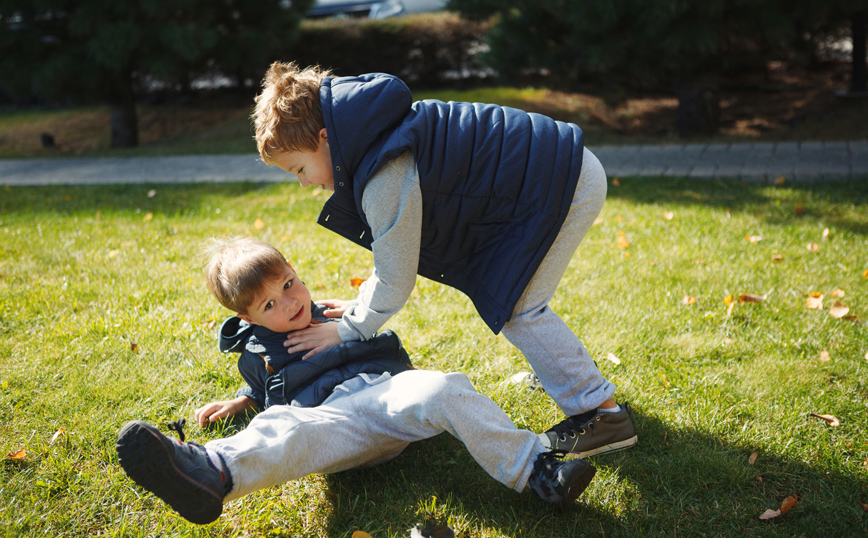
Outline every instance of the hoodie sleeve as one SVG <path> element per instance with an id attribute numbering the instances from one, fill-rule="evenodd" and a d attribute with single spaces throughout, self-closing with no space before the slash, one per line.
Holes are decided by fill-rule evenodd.
<path id="1" fill-rule="evenodd" d="M 369 339 L 383 326 L 388 319 L 403 307 L 415 286 L 421 241 L 422 197 L 415 160 L 410 152 L 406 152 L 399 157 L 389 162 L 369 181 L 363 196 L 363 207 L 372 230 L 374 266 L 372 274 L 360 287 L 358 299 L 344 314 L 338 332 L 343 342 Z"/>

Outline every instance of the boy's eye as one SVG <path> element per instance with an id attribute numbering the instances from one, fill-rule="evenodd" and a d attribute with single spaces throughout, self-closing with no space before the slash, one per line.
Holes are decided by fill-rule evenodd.
<path id="1" fill-rule="evenodd" d="M 285 290 L 290 288 L 292 284 L 292 280 L 290 278 L 284 285 L 283 289 Z"/>
<path id="2" fill-rule="evenodd" d="M 270 301 L 265 305 L 264 309 L 266 310 L 269 310 L 274 305 L 274 301 Z"/>

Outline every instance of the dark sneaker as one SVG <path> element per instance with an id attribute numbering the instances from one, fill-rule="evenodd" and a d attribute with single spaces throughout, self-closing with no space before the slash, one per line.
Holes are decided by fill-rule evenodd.
<path id="1" fill-rule="evenodd" d="M 224 495 L 231 487 L 231 478 L 222 474 L 211 462 L 204 447 L 200 444 L 183 442 L 183 432 L 178 428 L 182 441 L 174 440 L 162 434 L 154 427 L 142 421 L 133 421 L 126 424 L 119 433 L 116 447 L 120 463 L 129 477 L 141 486 L 163 500 L 188 521 L 199 524 L 209 523 L 217 519 L 222 512 Z"/>
<path id="2" fill-rule="evenodd" d="M 588 486 L 596 473 L 596 469 L 588 463 L 579 459 L 564 461 L 559 460 L 557 456 L 561 456 L 565 453 L 561 451 L 552 451 L 539 454 L 534 464 L 534 468 L 528 480 L 528 486 L 543 501 L 559 505 L 562 509 L 570 506 Z"/>
<path id="3" fill-rule="evenodd" d="M 636 445 L 638 440 L 632 418 L 632 410 L 627 402 L 621 404 L 621 410 L 616 413 L 606 413 L 596 410 L 567 418 L 539 436 L 546 448 L 568 452 L 567 458 L 586 458 L 590 456 L 626 449 Z"/>

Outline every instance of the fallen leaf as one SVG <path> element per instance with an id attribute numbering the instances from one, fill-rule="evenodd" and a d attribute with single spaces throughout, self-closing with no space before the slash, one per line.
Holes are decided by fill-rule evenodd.
<path id="1" fill-rule="evenodd" d="M 683 305 L 691 305 L 696 303 L 697 302 L 695 297 L 686 294 L 682 300 Z"/>
<path id="2" fill-rule="evenodd" d="M 762 236 L 756 235 L 745 235 L 745 240 L 752 243 L 756 243 L 762 240 Z"/>
<path id="3" fill-rule="evenodd" d="M 616 186 L 621 186 L 621 183 L 618 177 L 614 177 L 612 180 L 612 185 L 618 187 Z"/>
<path id="4" fill-rule="evenodd" d="M 597 217 L 599 218 L 596 218 L 594 222 L 593 221 L 593 226 L 596 226 L 604 223 L 604 220 L 605 219 Z"/>
<path id="5" fill-rule="evenodd" d="M 825 421 L 832 427 L 836 427 L 840 425 L 839 420 L 835 416 L 818 414 L 814 413 L 810 413 L 809 416 L 819 418 Z"/>
<path id="6" fill-rule="evenodd" d="M 674 217 L 674 213 L 671 211 L 664 211 L 663 216 L 666 220 L 672 220 Z"/>
<path id="7" fill-rule="evenodd" d="M 812 252 L 818 252 L 819 248 L 819 244 L 811 242 L 813 243 L 807 243 L 807 249 Z"/>
<path id="8" fill-rule="evenodd" d="M 621 216 L 617 216 L 619 217 L 616 217 L 616 222 L 620 223 L 621 221 L 622 223 L 623 219 Z"/>
<path id="9" fill-rule="evenodd" d="M 759 520 L 767 520 L 779 517 L 782 511 L 778 510 L 767 509 L 764 513 L 759 516 Z"/>
<path id="10" fill-rule="evenodd" d="M 118 252 L 118 250 L 110 250 L 108 257 L 112 258 L 117 256 Z"/>
<path id="11" fill-rule="evenodd" d="M 7 453 L 6 457 L 10 459 L 17 460 L 22 460 L 26 457 L 27 453 L 25 449 L 19 449 L 19 450 L 12 452 Z"/>
<path id="12" fill-rule="evenodd" d="M 153 219 L 153 213 L 149 212 L 143 217 L 143 219 L 145 222 L 149 221 Z"/>
<path id="13" fill-rule="evenodd" d="M 753 451 L 748 460 L 749 465 L 753 465 L 755 462 L 758 456 L 758 451 Z"/>
<path id="14" fill-rule="evenodd" d="M 780 185 L 784 184 L 786 180 L 785 177 L 786 176 L 780 176 L 776 178 L 774 182 L 775 185 Z"/>
<path id="15" fill-rule="evenodd" d="M 802 206 L 796 206 L 795 210 L 798 215 L 801 215 L 805 213 L 805 208 Z"/>
<path id="16" fill-rule="evenodd" d="M 264 222 L 259 218 L 257 218 L 254 223 L 254 228 L 258 230 L 263 228 L 264 226 Z"/>
<path id="17" fill-rule="evenodd" d="M 353 288 L 357 290 L 360 288 L 361 284 L 365 282 L 365 279 L 362 279 L 354 277 L 350 279 L 350 283 Z"/>
<path id="18" fill-rule="evenodd" d="M 777 254 L 772 256 L 771 258 L 773 262 L 779 262 L 783 260 L 783 255 Z"/>
<path id="19" fill-rule="evenodd" d="M 131 351 L 137 351 L 137 344 L 136 342 L 132 342 L 131 341 L 130 346 Z"/>
<path id="20" fill-rule="evenodd" d="M 820 292 L 810 292 L 808 297 L 806 299 L 806 305 L 808 309 L 821 309 L 823 302 L 823 294 Z"/>
<path id="21" fill-rule="evenodd" d="M 860 501 L 857 501 L 859 505 L 863 508 L 863 511 L 868 512 L 868 503 L 864 503 Z"/>
<path id="22" fill-rule="evenodd" d="M 764 297 L 759 295 L 743 293 L 739 294 L 739 303 L 743 304 L 746 303 L 760 303 L 764 301 Z"/>
<path id="23" fill-rule="evenodd" d="M 839 298 L 845 296 L 845 291 L 840 289 L 835 289 L 830 295 L 833 297 Z"/>
<path id="24" fill-rule="evenodd" d="M 157 191 L 153 189 L 148 191 L 147 196 L 149 198 L 154 198 L 157 193 Z"/>
<path id="25" fill-rule="evenodd" d="M 836 299 L 831 307 L 829 314 L 834 318 L 839 319 L 845 316 L 849 311 L 849 307 L 843 303 L 837 300 Z"/>
<path id="26" fill-rule="evenodd" d="M 372 538 L 372 536 L 366 532 L 362 531 L 358 530 L 360 531 L 356 531 L 353 533 L 351 538 Z"/>
<path id="27" fill-rule="evenodd" d="M 50 440 L 49 445 L 50 445 L 56 442 L 61 436 L 65 434 L 66 430 L 62 428 L 55 432 L 54 434 Z"/>
<path id="28" fill-rule="evenodd" d="M 621 230 L 619 230 L 615 233 L 620 237 L 625 237 L 625 232 Z"/>
<path id="29" fill-rule="evenodd" d="M 611 362 L 616 365 L 620 364 L 621 362 L 619 358 L 615 355 L 612 353 L 608 353 L 606 358 Z"/>
<path id="30" fill-rule="evenodd" d="M 619 236 L 617 240 L 617 245 L 619 249 L 623 250 L 629 247 L 630 243 L 623 236 Z"/>
<path id="31" fill-rule="evenodd" d="M 625 251 L 625 253 L 624 253 L 626 258 L 630 259 L 632 257 L 630 252 L 629 251 Z"/>
<path id="32" fill-rule="evenodd" d="M 725 306 L 729 306 L 729 305 L 733 304 L 733 296 L 732 294 L 728 294 L 725 298 L 723 302 Z"/>
<path id="33" fill-rule="evenodd" d="M 862 274 L 863 279 L 868 279 L 868 269 L 865 269 Z"/>
<path id="34" fill-rule="evenodd" d="M 797 504 L 798 499 L 797 495 L 793 495 L 795 496 L 790 496 L 784 499 L 784 501 L 782 502 L 780 510 L 782 515 L 785 514 L 793 507 Z"/>
<path id="35" fill-rule="evenodd" d="M 826 362 L 830 361 L 830 355 L 828 351 L 823 349 L 820 353 L 819 360 L 822 362 Z"/>
<path id="36" fill-rule="evenodd" d="M 822 233 L 822 237 L 823 239 L 827 239 L 828 238 L 830 234 L 830 230 L 829 228 L 825 228 Z"/>
<path id="37" fill-rule="evenodd" d="M 734 340 L 731 338 L 726 337 L 723 341 L 725 342 L 723 343 L 728 345 L 734 343 Z"/>
<path id="38" fill-rule="evenodd" d="M 290 242 L 291 240 L 292 239 L 288 236 L 287 235 L 283 235 L 280 240 L 282 241 L 280 242 Z"/>

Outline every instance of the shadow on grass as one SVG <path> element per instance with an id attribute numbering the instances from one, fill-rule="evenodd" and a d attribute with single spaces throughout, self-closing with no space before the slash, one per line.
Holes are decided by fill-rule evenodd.
<path id="1" fill-rule="evenodd" d="M 692 206 L 704 206 L 725 211 L 749 213 L 753 217 L 773 225 L 785 224 L 796 220 L 820 219 L 828 225 L 860 235 L 868 235 L 868 178 L 850 181 L 804 184 L 786 183 L 780 186 L 746 184 L 736 181 L 702 180 L 683 178 L 619 178 L 620 186 L 609 185 L 607 196 L 609 200 L 619 199 L 645 205 L 658 205 L 668 209 Z M 829 210 L 836 206 L 854 206 L 855 210 L 846 215 Z M 790 191 L 775 197 L 775 189 Z"/>
<path id="2" fill-rule="evenodd" d="M 635 414 L 641 443 L 632 450 L 591 459 L 599 471 L 591 487 L 574 508 L 562 513 L 536 499 L 528 490 L 519 495 L 499 484 L 478 467 L 460 442 L 448 435 L 412 444 L 396 460 L 370 469 L 352 470 L 326 477 L 334 507 L 329 525 L 329 536 L 349 536 L 355 530 L 364 530 L 375 536 L 393 535 L 409 536 L 409 527 L 425 518 L 420 508 L 435 503 L 439 517 L 448 516 L 458 536 L 477 536 L 473 528 L 489 529 L 507 536 L 559 537 L 574 536 L 775 536 L 781 534 L 796 536 L 865 536 L 868 531 L 868 516 L 856 501 L 868 500 L 868 481 L 761 451 L 762 447 L 731 446 L 712 436 L 690 429 L 673 430 L 656 418 Z M 778 509 L 783 498 L 798 494 L 798 505 L 784 516 L 766 522 L 758 518 L 767 509 Z M 754 465 L 747 463 L 752 450 L 761 452 Z"/>

